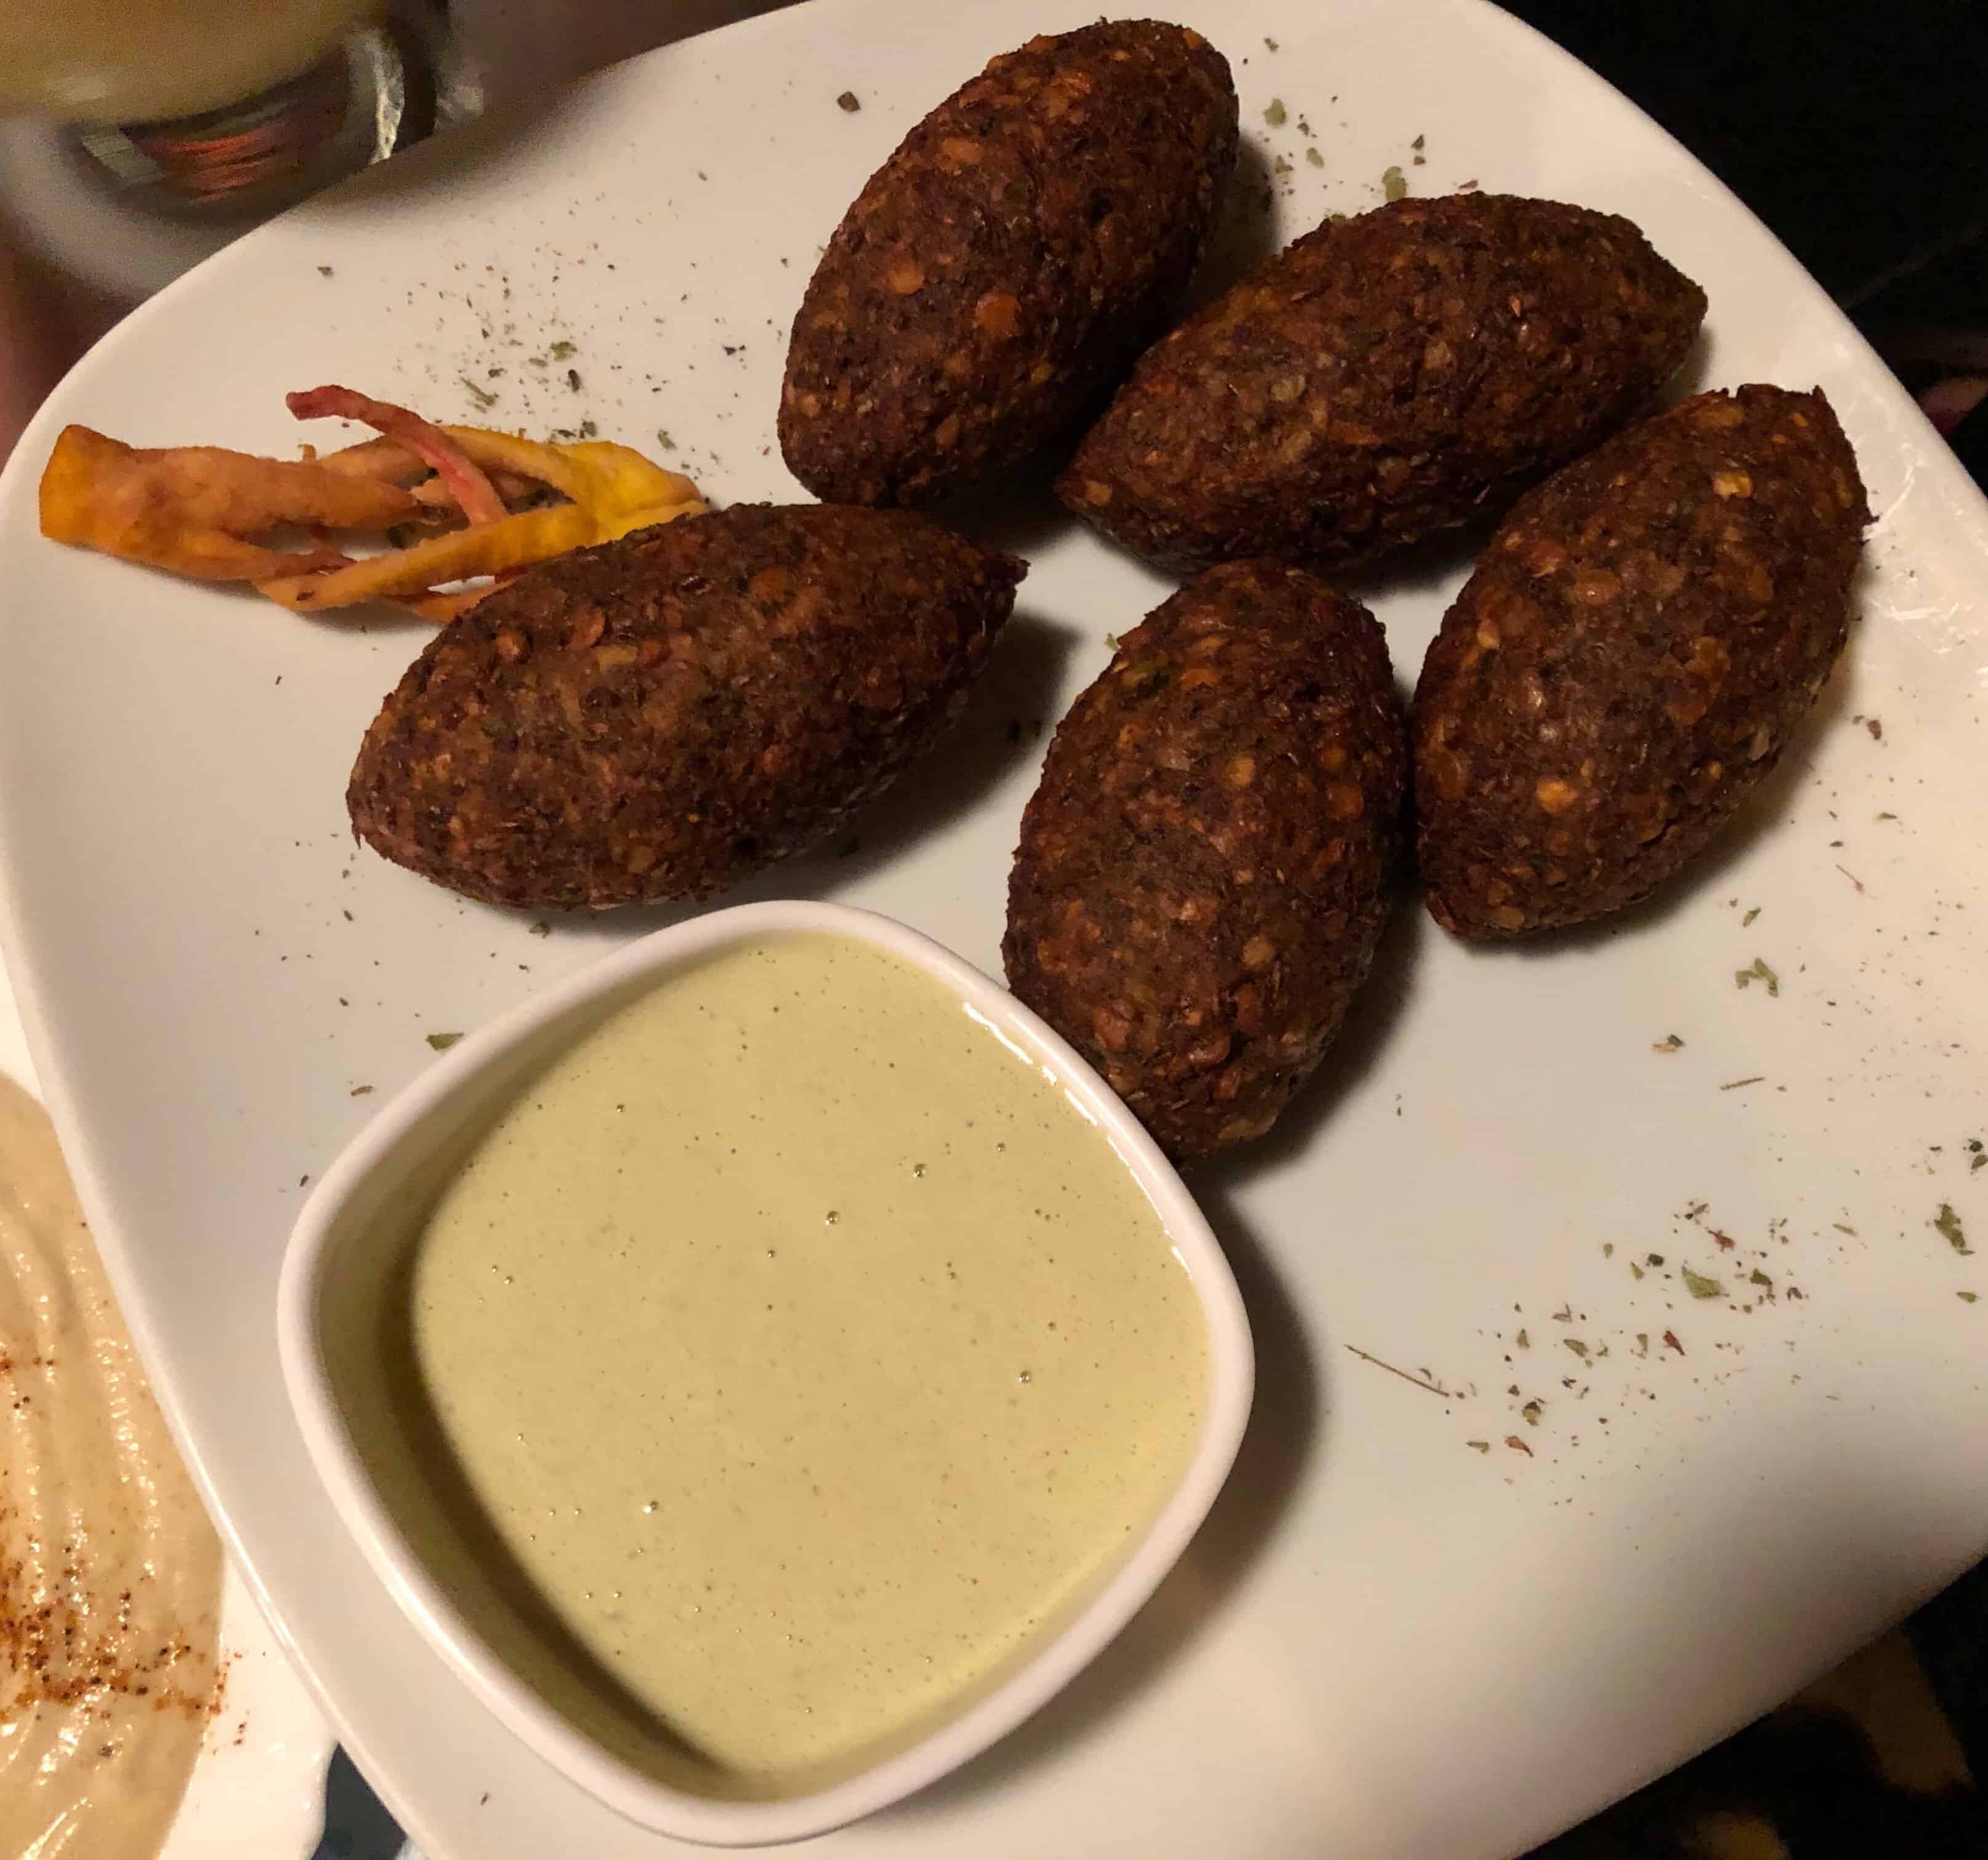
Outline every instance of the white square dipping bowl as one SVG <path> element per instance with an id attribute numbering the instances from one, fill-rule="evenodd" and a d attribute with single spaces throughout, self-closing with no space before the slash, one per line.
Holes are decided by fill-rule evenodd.
<path id="1" fill-rule="evenodd" d="M 1138 1121 L 1067 1042 L 1002 988 L 941 945 L 890 918 L 841 905 L 795 901 L 749 905 L 702 915 L 639 939 L 468 1036 L 383 1108 L 328 1171 L 305 1205 L 289 1241 L 279 1292 L 279 1348 L 287 1389 L 316 1469 L 363 1553 L 407 1616 L 462 1680 L 507 1727 L 557 1770 L 635 1823 L 687 1841 L 728 1848 L 789 1841 L 828 1831 L 905 1797 L 977 1755 L 1050 1699 L 1126 1625 L 1186 1548 L 1231 1469 L 1253 1398 L 1253 1351 L 1247 1317 L 1229 1264 L 1192 1198 Z M 534 1684 L 476 1624 L 501 1619 L 505 1602 L 498 1587 L 468 1603 L 462 1570 L 447 1581 L 414 1549 L 355 1436 L 350 1418 L 371 1402 L 389 1415 L 387 1396 L 366 1385 L 367 1352 L 339 1346 L 355 1314 L 379 1306 L 434 1193 L 522 1084 L 580 1037 L 688 961 L 742 941 L 789 932 L 824 933 L 874 945 L 936 980 L 1062 1089 L 1112 1149 L 1161 1218 L 1198 1297 L 1206 1330 L 1209 1383 L 1197 1444 L 1169 1496 L 1130 1547 L 995 1673 L 874 1760 L 819 1787 L 775 1799 L 734 1799 L 662 1780 L 604 1742 L 545 1696 L 561 1685 L 556 1653 L 533 1655 Z M 418 1481 L 418 1457 L 410 1448 L 401 1476 Z"/>

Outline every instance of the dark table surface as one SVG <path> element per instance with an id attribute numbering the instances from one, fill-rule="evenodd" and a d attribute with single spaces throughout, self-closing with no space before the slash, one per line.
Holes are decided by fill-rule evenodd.
<path id="1" fill-rule="evenodd" d="M 1980 0 L 1896 0 L 1884 5 L 1831 0 L 1513 0 L 1507 8 L 1581 58 L 1646 110 L 1732 186 L 1838 300 L 1856 307 L 1877 304 L 1887 275 L 1954 242 L 1980 245 L 1988 223 L 1988 13 Z"/>

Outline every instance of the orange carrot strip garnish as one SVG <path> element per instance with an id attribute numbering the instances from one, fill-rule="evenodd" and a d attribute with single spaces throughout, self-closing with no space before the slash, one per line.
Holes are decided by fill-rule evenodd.
<path id="1" fill-rule="evenodd" d="M 255 580 L 336 564 L 342 558 L 324 551 L 289 552 L 256 546 L 245 539 L 289 524 L 318 524 L 333 528 L 382 527 L 421 516 L 423 506 L 398 486 L 340 476 L 313 462 L 272 461 L 217 448 L 134 448 L 82 426 L 71 425 L 59 436 L 40 482 L 40 520 L 44 536 L 202 580 Z"/>

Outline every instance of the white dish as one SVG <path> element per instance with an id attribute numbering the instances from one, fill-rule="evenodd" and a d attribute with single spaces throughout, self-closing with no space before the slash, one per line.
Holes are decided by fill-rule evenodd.
<path id="1" fill-rule="evenodd" d="M 215 1860 L 218 1855 L 252 1855 L 271 1860 L 306 1860 L 317 1846 L 324 1818 L 326 1770 L 335 1744 L 330 1730 L 231 1561 L 224 1572 L 218 1636 L 225 1677 L 216 1712 L 210 1717 L 184 1797 L 158 1860 Z M 0 1070 L 31 1091 L 37 1082 L 19 1030 L 12 989 L 0 972 Z"/>
<path id="2" fill-rule="evenodd" d="M 1509 18 L 1469 0 L 1194 0 L 1175 9 L 1235 59 L 1257 184 L 1288 185 L 1269 237 L 1376 201 L 1388 165 L 1428 192 L 1469 180 L 1627 211 L 1712 297 L 1696 381 L 1822 383 L 1860 451 L 1878 522 L 1851 657 L 1788 766 L 1701 871 L 1634 918 L 1533 952 L 1467 952 L 1405 908 L 1346 1040 L 1276 1141 L 1195 1182 L 1250 1305 L 1259 1355 L 1256 1417 L 1209 1526 L 1130 1628 L 1049 1708 L 946 1784 L 829 1840 L 849 1860 L 1050 1855 L 1489 1860 L 1547 1836 L 1772 1705 L 1949 1578 L 1988 1544 L 1988 1180 L 1959 1145 L 1988 1131 L 1988 850 L 1978 823 L 1988 732 L 1988 512 L 1915 408 L 1816 286 L 1716 181 L 1595 78 Z M 359 734 L 421 636 L 388 621 L 356 634 L 39 543 L 33 477 L 60 422 L 80 419 L 135 441 L 294 445 L 282 391 L 330 378 L 466 418 L 463 365 L 509 368 L 564 336 L 583 378 L 502 399 L 490 417 L 651 439 L 659 425 L 718 499 L 796 495 L 769 447 L 785 332 L 816 252 L 864 178 L 921 113 L 996 51 L 1096 15 L 1085 0 L 816 0 L 609 73 L 517 129 L 441 143 L 244 240 L 114 333 L 62 387 L 0 488 L 0 872 L 15 976 L 46 1084 L 134 1325 L 222 1517 L 367 1774 L 433 1860 L 638 1860 L 668 1850 L 522 1751 L 398 1616 L 336 1522 L 282 1398 L 272 1316 L 281 1242 L 316 1176 L 387 1094 L 433 1062 L 422 1033 L 475 1026 L 668 914 L 556 928 L 465 905 L 353 848 L 339 800 Z M 1016 621 L 960 732 L 862 826 L 864 852 L 785 868 L 764 886 L 883 910 L 992 969 L 1016 824 L 1051 721 L 1167 585 L 1037 509 L 1007 529 L 1033 563 Z M 1412 673 L 1462 566 L 1456 557 L 1374 588 L 1400 669 Z M 1681 1297 L 1677 1268 L 1722 1259 L 1775 1280 L 1773 1303 Z M 1960 1258 L 1930 1225 L 1943 1201 L 1967 1223 L 1976 1256 Z M 1780 974 L 1778 998 L 1733 982 L 1757 955 Z M 1452 1391 L 1434 1395 L 1351 1353 L 1356 1348 Z M 1510 1387 L 1548 1404 L 1530 1428 Z"/>
<path id="3" fill-rule="evenodd" d="M 1054 1696 L 1121 1630 L 1175 1563 L 1205 1517 L 1232 1466 L 1249 1412 L 1253 1370 L 1248 1321 L 1227 1261 L 1192 1197 L 1139 1124 L 1068 1044 L 999 985 L 919 933 L 887 918 L 830 904 L 784 901 L 722 910 L 656 932 L 523 1003 L 467 1040 L 386 1106 L 328 1171 L 298 1218 L 279 1287 L 279 1339 L 285 1377 L 308 1449 L 343 1520 L 394 1598 L 485 1704 L 546 1760 L 637 1824 L 708 1845 L 762 1845 L 809 1838 L 866 1816 L 925 1787 L 978 1754 Z M 1207 1329 L 1208 1402 L 1194 1453 L 1165 1505 L 1106 1581 L 1009 1676 L 905 1749 L 834 1785 L 779 1801 L 728 1801 L 665 1785 L 607 1752 L 521 1680 L 473 1628 L 394 1521 L 353 1437 L 326 1336 L 327 1314 L 366 1294 L 350 1282 L 377 1273 L 384 1210 L 414 1209 L 461 1151 L 465 1132 L 481 1128 L 562 1050 L 683 963 L 729 945 L 792 931 L 824 933 L 874 945 L 933 978 L 1080 1108 L 1158 1212 L 1193 1283 Z"/>

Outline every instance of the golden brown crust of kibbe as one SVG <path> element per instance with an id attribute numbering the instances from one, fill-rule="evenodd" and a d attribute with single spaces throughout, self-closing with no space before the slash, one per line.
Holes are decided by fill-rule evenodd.
<path id="1" fill-rule="evenodd" d="M 1089 1058 L 1172 1156 L 1203 1157 L 1266 1131 L 1320 1061 L 1368 967 L 1390 905 L 1388 877 L 1399 848 L 1406 780 L 1405 722 L 1380 627 L 1367 611 L 1300 569 L 1259 561 L 1224 566 L 1185 587 L 1124 637 L 1107 670 L 1079 698 L 1055 734 L 1039 789 L 1026 810 L 1011 884 L 1004 955 L 1010 987 Z"/>
<path id="2" fill-rule="evenodd" d="M 1412 713 L 1419 854 L 1430 911 L 1445 928 L 1469 938 L 1509 937 L 1578 923 L 1638 901 L 1696 855 L 1775 763 L 1826 681 L 1847 638 L 1848 597 L 1868 515 L 1854 455 L 1824 394 L 1756 385 L 1699 395 L 1635 428 L 1557 475 L 1523 500 L 1493 539 L 1428 648 Z"/>
<path id="3" fill-rule="evenodd" d="M 703 897 L 828 837 L 934 742 L 958 710 L 1009 614 L 1023 564 L 973 546 L 915 514 L 803 506 L 739 507 L 686 519 L 545 563 L 498 590 L 437 634 L 404 676 L 365 736 L 347 790 L 353 830 L 382 855 L 468 897 L 517 907 L 590 906 Z"/>
<path id="4" fill-rule="evenodd" d="M 1205 242 L 1236 157 L 1237 107 L 1226 60 L 1193 32 L 1164 22 L 1119 20 L 1035 40 L 993 63 L 917 126 L 850 206 L 812 278 L 793 327 L 778 421 L 781 450 L 796 478 L 823 499 L 873 504 L 926 504 L 1070 432 L 1096 408 L 1173 312 Z"/>
<path id="5" fill-rule="evenodd" d="M 1685 357 L 1705 314 L 1704 293 L 1659 256 L 1629 220 L 1577 206 L 1514 196 L 1472 194 L 1398 201 L 1351 219 L 1327 222 L 1262 265 L 1148 351 L 1057 482 L 1058 496 L 1105 535 L 1159 566 L 1187 573 L 1216 560 L 1266 554 L 1328 569 L 1380 555 L 1502 507 L 1546 472 L 1580 455 L 1639 414 Z"/>

